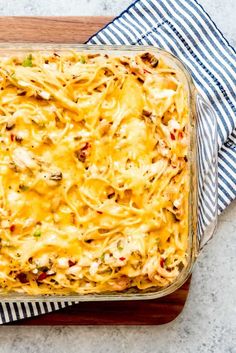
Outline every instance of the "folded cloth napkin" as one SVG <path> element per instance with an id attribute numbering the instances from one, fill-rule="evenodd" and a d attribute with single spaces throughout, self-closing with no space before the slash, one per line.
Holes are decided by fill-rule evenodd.
<path id="1" fill-rule="evenodd" d="M 218 129 L 219 163 L 219 179 L 218 200 L 219 212 L 225 209 L 236 196 L 236 72 L 236 53 L 199 3 L 195 0 L 138 0 L 120 15 L 90 39 L 88 44 L 107 44 L 150 45 L 166 49 L 178 57 L 185 63 L 192 75 L 198 90 L 206 101 L 211 104 L 215 111 L 217 118 Z M 45 303 L 6 303 L 0 304 L 0 324 L 45 313 L 73 304 L 73 302 L 62 302 L 54 303 L 49 302 Z"/>

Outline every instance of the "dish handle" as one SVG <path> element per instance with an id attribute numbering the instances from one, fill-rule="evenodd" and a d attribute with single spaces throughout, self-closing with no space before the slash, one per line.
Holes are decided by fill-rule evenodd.
<path id="1" fill-rule="evenodd" d="M 212 107 L 203 99 L 201 95 L 197 94 L 196 99 L 197 125 L 197 152 L 198 158 L 197 162 L 198 174 L 198 221 L 197 230 L 199 242 L 199 250 L 202 250 L 203 248 L 213 236 L 215 232 L 217 224 L 218 208 L 218 145 L 217 122 L 216 115 Z"/>

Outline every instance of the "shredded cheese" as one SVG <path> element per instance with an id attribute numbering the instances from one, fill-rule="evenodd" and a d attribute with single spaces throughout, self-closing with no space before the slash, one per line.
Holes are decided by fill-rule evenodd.
<path id="1" fill-rule="evenodd" d="M 188 205 L 189 179 L 187 155 L 188 151 L 188 114 L 187 93 L 175 69 L 168 66 L 162 58 L 156 58 L 151 52 L 130 56 L 120 56 L 62 51 L 58 53 L 35 52 L 27 56 L 20 54 L 0 58 L 0 240 L 0 290 L 20 292 L 32 295 L 44 294 L 99 293 L 109 291 L 120 291 L 133 287 L 140 289 L 166 286 L 174 282 L 187 262 L 188 232 Z"/>

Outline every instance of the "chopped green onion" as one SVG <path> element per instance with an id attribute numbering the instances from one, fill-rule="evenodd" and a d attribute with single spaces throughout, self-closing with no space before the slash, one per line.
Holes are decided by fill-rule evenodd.
<path id="1" fill-rule="evenodd" d="M 9 76 L 14 80 L 16 80 L 16 76 L 15 73 L 13 73 Z"/>
<path id="2" fill-rule="evenodd" d="M 86 63 L 86 60 L 84 56 L 81 56 L 80 61 L 83 65 L 84 64 Z"/>
<path id="3" fill-rule="evenodd" d="M 32 67 L 33 65 L 32 58 L 33 60 L 32 54 L 29 54 L 24 60 L 22 64 L 22 66 L 27 67 Z"/>
<path id="4" fill-rule="evenodd" d="M 117 248 L 120 252 L 121 251 L 124 249 L 124 246 L 121 240 L 119 240 L 117 244 Z"/>
<path id="5" fill-rule="evenodd" d="M 170 258 L 169 257 L 165 259 L 165 266 L 168 267 L 172 264 L 172 262 Z"/>
<path id="6" fill-rule="evenodd" d="M 33 234 L 34 237 L 40 237 L 41 235 L 41 230 L 40 229 L 36 229 L 34 233 Z"/>

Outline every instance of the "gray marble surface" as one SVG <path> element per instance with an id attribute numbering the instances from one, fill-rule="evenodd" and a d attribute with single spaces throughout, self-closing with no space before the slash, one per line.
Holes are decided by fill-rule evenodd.
<path id="1" fill-rule="evenodd" d="M 121 353 L 153 353 L 157 352 L 166 353 L 236 353 L 236 215 L 236 201 L 220 216 L 218 230 L 214 238 L 201 254 L 196 264 L 193 275 L 191 288 L 187 303 L 181 315 L 173 322 L 166 325 L 153 327 L 31 327 L 0 327 L 0 353 L 39 353 L 43 352 L 52 353 L 104 352 Z M 0 15 L 116 15 L 131 3 L 131 0 L 13 0 L 0 0 Z M 236 47 L 236 0 L 199 0 L 231 43 Z"/>

